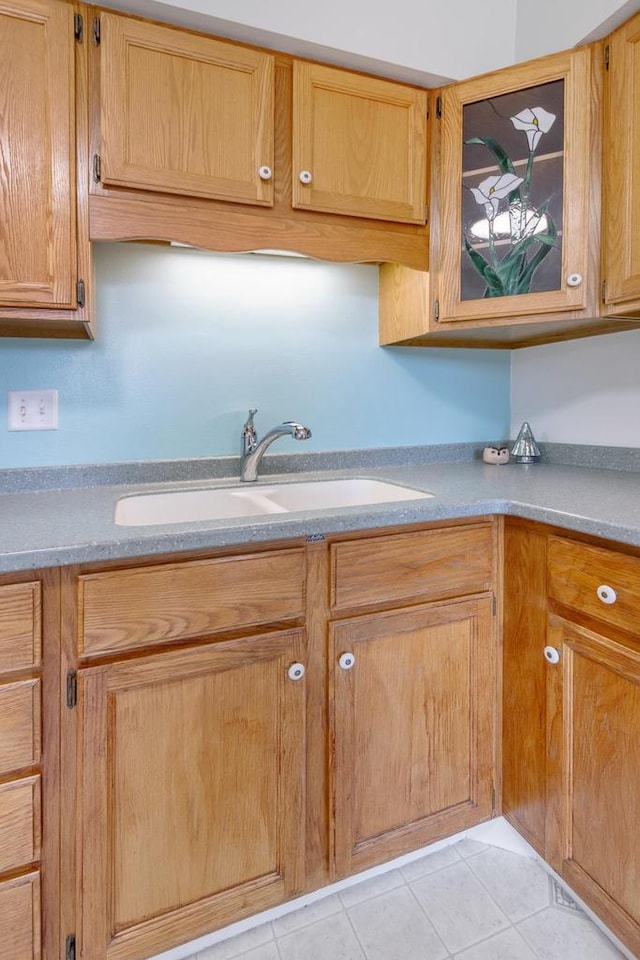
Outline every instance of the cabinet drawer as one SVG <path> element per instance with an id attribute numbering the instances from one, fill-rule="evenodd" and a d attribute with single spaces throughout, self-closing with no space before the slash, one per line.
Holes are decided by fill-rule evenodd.
<path id="1" fill-rule="evenodd" d="M 41 599 L 40 582 L 0 585 L 0 672 L 31 668 L 39 664 L 41 649 Z"/>
<path id="2" fill-rule="evenodd" d="M 35 765 L 39 762 L 40 752 L 40 680 L 30 680 L 16 683 L 0 684 L 0 776 L 8 773 Z"/>
<path id="3" fill-rule="evenodd" d="M 3 784 L 0 788 L 0 873 L 27 866 L 40 858 L 40 778 L 36 776 Z"/>
<path id="4" fill-rule="evenodd" d="M 41 954 L 40 945 L 40 888 L 39 875 L 35 873 L 16 880 L 0 883 L 0 960 L 39 960 Z"/>
<path id="5" fill-rule="evenodd" d="M 142 646 L 159 644 L 303 617 L 305 596 L 305 555 L 303 549 L 291 549 L 268 553 L 138 568 L 81 576 L 78 585 L 80 655 L 90 656 Z"/>
<path id="6" fill-rule="evenodd" d="M 552 538 L 549 543 L 548 554 L 548 592 L 550 597 L 564 605 L 618 627 L 636 632 L 640 631 L 640 559 L 610 550 L 586 545 L 561 538 Z M 614 599 L 611 591 L 615 591 L 615 602 L 604 602 L 600 595 Z M 609 592 L 603 591 L 603 587 L 609 588 Z"/>
<path id="7" fill-rule="evenodd" d="M 492 589 L 492 527 L 488 523 L 371 538 L 334 544 L 331 549 L 331 607 L 336 610 L 395 601 L 439 599 L 486 591 Z"/>

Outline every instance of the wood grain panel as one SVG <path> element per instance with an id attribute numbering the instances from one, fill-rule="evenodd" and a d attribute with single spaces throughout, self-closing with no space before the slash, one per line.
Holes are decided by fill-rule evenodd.
<path id="1" fill-rule="evenodd" d="M 27 876 L 0 884 L 0 916 L 2 920 L 2 937 L 0 937 L 0 960 L 39 960 L 41 953 L 40 924 L 40 878 L 36 872 Z"/>
<path id="2" fill-rule="evenodd" d="M 584 544 L 561 538 L 551 538 L 549 543 L 548 564 L 548 586 L 549 596 L 563 605 L 620 628 L 636 632 L 638 628 L 638 612 L 640 608 L 640 559 L 610 550 Z M 616 591 L 617 598 L 614 604 L 602 603 L 597 594 L 597 588 L 602 585 L 608 585 Z"/>
<path id="3" fill-rule="evenodd" d="M 0 585 L 0 672 L 32 668 L 39 665 L 41 656 L 41 589 L 40 582 Z"/>
<path id="4" fill-rule="evenodd" d="M 637 316 L 640 309 L 640 244 L 637 227 L 640 210 L 640 102 L 637 91 L 640 87 L 640 15 L 636 15 L 606 39 L 609 50 L 609 67 L 606 76 L 603 169 L 604 199 L 603 234 L 603 277 L 606 282 L 606 301 L 614 307 L 633 305 Z"/>
<path id="5" fill-rule="evenodd" d="M 335 753 L 332 773 L 334 857 L 334 873 L 338 876 L 362 869 L 489 817 L 492 807 L 493 736 L 495 701 L 495 664 L 490 600 L 415 607 L 331 624 L 332 737 Z M 355 656 L 355 665 L 346 671 L 337 662 L 344 651 Z"/>
<path id="6" fill-rule="evenodd" d="M 553 672 L 556 723 L 550 729 L 550 752 L 561 759 L 552 768 L 549 796 L 554 833 L 550 833 L 549 860 L 571 885 L 636 955 L 640 950 L 640 900 L 637 893 L 640 874 L 640 853 L 634 839 L 640 817 L 640 757 L 636 735 L 640 724 L 640 652 L 579 626 L 552 616 L 548 640 L 561 652 L 561 663 L 549 669 Z"/>
<path id="7" fill-rule="evenodd" d="M 105 652 L 152 645 L 250 627 L 282 620 L 301 619 L 304 613 L 305 593 L 305 553 L 301 548 L 267 553 L 121 570 L 78 577 L 79 631 L 79 649 L 82 656 L 93 656 Z"/>
<path id="8" fill-rule="evenodd" d="M 257 171 L 264 165 L 274 168 L 274 57 L 262 51 L 170 27 L 108 13 L 101 13 L 101 117 L 103 180 L 107 184 L 266 205 L 273 204 L 273 179 L 262 180 Z"/>
<path id="9" fill-rule="evenodd" d="M 411 269 L 397 263 L 380 264 L 379 275 L 379 345 L 390 345 L 420 337 L 428 332 L 432 307 L 431 300 L 432 290 L 429 272 Z"/>
<path id="10" fill-rule="evenodd" d="M 504 555 L 503 716 L 502 742 L 503 754 L 503 811 L 530 843 L 543 855 L 545 847 L 547 743 L 546 738 L 546 699 L 547 665 L 543 652 L 546 641 L 547 612 L 546 593 L 546 536 L 537 532 L 533 525 L 511 524 L 507 518 L 504 540 Z"/>
<path id="11" fill-rule="evenodd" d="M 86 954 L 113 957 L 141 957 L 151 955 L 293 895 L 302 886 L 304 857 L 305 682 L 288 679 L 288 665 L 304 657 L 304 634 L 299 630 L 229 642 L 80 671 L 79 704 L 82 720 L 81 805 L 83 943 Z"/>
<path id="12" fill-rule="evenodd" d="M 7 872 L 31 864 L 40 858 L 41 821 L 40 794 L 40 777 L 30 778 L 8 782 L 0 786 L 0 873 Z"/>
<path id="13" fill-rule="evenodd" d="M 305 61 L 293 61 L 293 206 L 351 215 L 424 224 L 426 195 L 426 130 L 427 100 L 425 91 L 391 82 Z M 300 182 L 300 171 L 310 171 L 313 179 L 308 183 Z"/>
<path id="14" fill-rule="evenodd" d="M 12 683 L 0 684 L 0 775 L 30 767 L 39 762 L 41 737 L 40 724 L 40 680 L 35 680 Z"/>
<path id="15" fill-rule="evenodd" d="M 437 599 L 490 590 L 492 585 L 492 527 L 489 523 L 378 537 L 333 544 L 331 548 L 331 604 L 334 611 L 369 605 L 415 599 Z"/>
<path id="16" fill-rule="evenodd" d="M 0 240 L 0 305 L 75 307 L 75 169 L 73 117 L 74 63 L 73 6 L 53 0 L 17 0 L 3 4 L 0 10 L 0 113 L 2 120 L 0 135 L 0 203 L 2 207 L 4 228 Z"/>

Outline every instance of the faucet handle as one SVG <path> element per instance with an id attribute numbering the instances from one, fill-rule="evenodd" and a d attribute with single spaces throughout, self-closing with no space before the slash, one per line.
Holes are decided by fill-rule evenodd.
<path id="1" fill-rule="evenodd" d="M 249 409 L 248 417 L 243 427 L 241 438 L 242 438 L 242 454 L 243 456 L 251 452 L 257 444 L 257 435 L 253 420 L 254 415 L 257 413 L 257 408 L 253 409 Z"/>

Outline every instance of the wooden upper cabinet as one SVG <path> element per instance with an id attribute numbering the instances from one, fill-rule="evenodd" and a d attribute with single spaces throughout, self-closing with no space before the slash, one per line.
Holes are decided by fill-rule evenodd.
<path id="1" fill-rule="evenodd" d="M 16 0 L 0 6 L 0 85 L 2 105 L 0 109 L 0 204 L 2 228 L 0 232 L 0 307 L 76 307 L 76 231 L 74 97 L 74 12 L 71 6 L 56 0 Z"/>
<path id="2" fill-rule="evenodd" d="M 395 83 L 309 62 L 293 61 L 293 207 L 385 220 L 424 224 L 426 195 L 426 126 L 427 104 L 425 91 Z"/>
<path id="3" fill-rule="evenodd" d="M 640 235 L 638 229 L 640 214 L 640 15 L 636 15 L 611 35 L 607 41 L 608 53 L 608 70 L 605 83 L 605 112 L 603 165 L 604 179 L 603 234 L 603 278 L 605 282 L 605 299 L 610 312 L 640 316 Z"/>
<path id="4" fill-rule="evenodd" d="M 263 205 L 273 204 L 274 122 L 274 58 L 268 53 L 174 28 L 113 14 L 101 13 L 100 69 L 101 181 L 107 185 Z"/>
<path id="5" fill-rule="evenodd" d="M 597 246 L 597 228 L 599 113 L 597 72 L 592 66 L 594 48 L 582 47 L 452 85 L 442 90 L 437 185 L 439 236 L 435 252 L 440 323 L 509 318 L 591 310 L 590 316 L 596 316 L 597 258 L 593 259 L 593 245 Z"/>
<path id="6" fill-rule="evenodd" d="M 265 248 L 292 251 L 322 260 L 344 262 L 399 262 L 420 270 L 428 267 L 428 232 L 425 221 L 426 179 L 426 92 L 400 84 L 296 60 L 291 56 L 120 14 L 101 12 L 99 46 L 88 44 L 90 143 L 88 154 L 95 165 L 89 189 L 91 239 L 98 241 L 157 239 L 225 252 L 247 252 Z"/>

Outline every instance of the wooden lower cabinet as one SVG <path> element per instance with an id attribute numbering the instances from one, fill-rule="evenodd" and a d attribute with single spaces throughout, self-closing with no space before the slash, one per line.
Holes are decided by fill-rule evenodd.
<path id="1" fill-rule="evenodd" d="M 76 955 L 86 960 L 142 960 L 373 865 L 491 817 L 494 808 L 495 720 L 498 682 L 496 619 L 492 594 L 496 524 L 484 520 L 333 536 L 319 542 L 294 541 L 241 551 L 69 568 L 62 574 L 63 679 L 69 668 L 78 690 L 62 720 L 62 928 L 76 937 Z M 338 664 L 344 651 L 356 656 L 352 670 Z"/>
<path id="2" fill-rule="evenodd" d="M 295 895 L 302 885 L 304 857 L 305 679 L 290 678 L 290 665 L 304 661 L 304 631 L 294 629 L 82 669 L 78 673 L 79 745 L 78 796 L 79 888 L 82 916 L 79 948 L 82 958 L 146 958 Z"/>
<path id="3" fill-rule="evenodd" d="M 637 631 L 639 552 L 631 548 L 612 549 L 610 545 L 525 521 L 506 519 L 504 557 L 505 566 L 503 658 L 503 811 L 505 816 L 629 948 L 640 957 L 640 850 L 635 840 L 640 819 L 640 639 Z M 613 603 L 597 599 L 604 586 L 607 599 L 616 594 Z"/>
<path id="4" fill-rule="evenodd" d="M 491 599 L 425 605 L 363 616 L 331 624 L 331 650 L 333 862 L 335 876 L 343 876 L 392 858 L 490 817 L 493 810 L 493 738 L 496 685 Z"/>
<path id="5" fill-rule="evenodd" d="M 549 666 L 549 820 L 546 858 L 574 889 L 622 939 L 636 955 L 640 955 L 640 849 L 636 840 L 640 817 L 640 749 L 637 742 L 640 725 L 640 642 L 627 644 L 552 615 L 546 640 L 560 655 L 559 663 Z"/>

